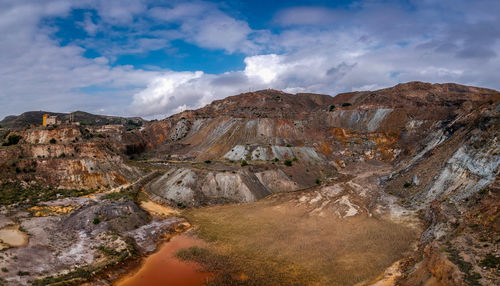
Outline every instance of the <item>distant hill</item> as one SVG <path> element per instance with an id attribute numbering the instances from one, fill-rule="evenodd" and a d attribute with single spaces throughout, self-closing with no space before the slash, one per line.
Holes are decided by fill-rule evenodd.
<path id="1" fill-rule="evenodd" d="M 96 125 L 119 124 L 131 127 L 141 126 L 148 121 L 138 117 L 123 117 L 113 116 L 97 115 L 81 111 L 77 111 L 72 113 L 75 121 L 79 122 L 83 125 Z M 59 113 L 44 111 L 29 111 L 17 116 L 13 115 L 5 117 L 0 123 L 0 126 L 14 129 L 28 127 L 32 124 L 37 125 L 41 125 L 42 123 L 43 114 L 56 115 L 60 120 L 65 121 L 69 120 L 71 114 L 67 113 Z"/>
<path id="2" fill-rule="evenodd" d="M 223 114 L 236 117 L 257 118 L 294 118 L 298 119 L 312 111 L 315 111 L 324 106 L 328 106 L 334 102 L 334 98 L 330 95 L 306 93 L 291 94 L 276 90 L 269 89 L 252 92 L 239 94 L 240 95 L 231 96 L 221 100 L 217 100 L 200 109 L 194 111 L 194 113 L 202 116 L 217 117 Z"/>

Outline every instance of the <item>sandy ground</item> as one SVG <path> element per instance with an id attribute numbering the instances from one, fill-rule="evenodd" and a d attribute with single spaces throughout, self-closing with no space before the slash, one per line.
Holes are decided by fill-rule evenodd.
<path id="1" fill-rule="evenodd" d="M 171 207 L 161 205 L 150 200 L 148 201 L 144 201 L 140 203 L 140 206 L 147 211 L 155 215 L 163 216 L 167 217 L 170 216 L 177 215 L 181 212 Z"/>
<path id="2" fill-rule="evenodd" d="M 28 242 L 28 236 L 23 232 L 19 230 L 19 226 L 8 226 L 1 229 L 0 230 L 0 248 L 2 249 L 10 247 L 20 247 L 26 245 Z"/>

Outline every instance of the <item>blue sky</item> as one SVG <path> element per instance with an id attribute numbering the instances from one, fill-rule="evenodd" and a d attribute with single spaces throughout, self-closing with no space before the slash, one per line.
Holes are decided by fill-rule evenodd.
<path id="1" fill-rule="evenodd" d="M 251 90 L 273 88 L 291 92 L 314 92 L 332 94 L 355 90 L 373 90 L 409 81 L 450 82 L 500 89 L 500 77 L 497 70 L 500 65 L 500 1 L 490 0 L 468 1 L 464 0 L 348 1 L 187 1 L 116 0 L 0 0 L 0 117 L 30 110 L 72 111 L 83 110 L 93 113 L 161 118 L 176 112 L 200 107 L 216 99 Z"/>

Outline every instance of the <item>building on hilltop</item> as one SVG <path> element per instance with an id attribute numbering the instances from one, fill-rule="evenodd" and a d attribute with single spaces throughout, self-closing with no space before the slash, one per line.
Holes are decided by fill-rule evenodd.
<path id="1" fill-rule="evenodd" d="M 43 117 L 43 124 L 42 122 L 43 127 L 49 126 L 53 126 L 61 122 L 57 119 L 57 116 L 51 116 L 47 114 L 44 114 Z"/>
<path id="2" fill-rule="evenodd" d="M 60 119 L 55 115 L 52 116 L 48 114 L 44 114 L 43 116 L 43 120 L 42 125 L 44 127 L 60 125 L 71 126 L 69 125 L 80 126 L 80 122 L 74 120 L 74 114 L 70 112 L 69 116 L 69 120 L 64 121 Z"/>
<path id="3" fill-rule="evenodd" d="M 69 120 L 66 122 L 70 125 L 80 126 L 80 122 L 76 121 L 75 120 L 75 115 L 72 111 L 69 115 Z"/>

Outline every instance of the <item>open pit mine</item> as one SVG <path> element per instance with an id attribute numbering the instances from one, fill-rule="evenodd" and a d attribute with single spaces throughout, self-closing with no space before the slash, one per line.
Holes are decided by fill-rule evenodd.
<path id="1" fill-rule="evenodd" d="M 236 95 L 217 101 L 197 110 L 188 110 L 161 120 L 147 120 L 94 115 L 83 112 L 70 113 L 30 112 L 5 118 L 0 124 L 0 284 L 13 285 L 500 285 L 500 198 L 499 169 L 500 93 L 494 90 L 453 84 L 410 82 L 381 90 L 343 93 L 335 96 L 305 93 L 291 94 L 275 90 L 264 90 Z"/>

